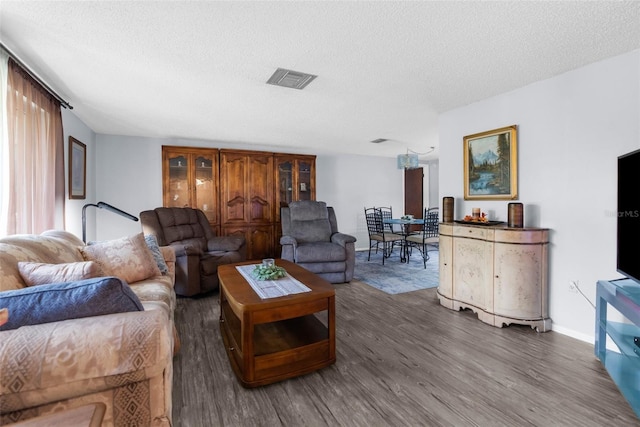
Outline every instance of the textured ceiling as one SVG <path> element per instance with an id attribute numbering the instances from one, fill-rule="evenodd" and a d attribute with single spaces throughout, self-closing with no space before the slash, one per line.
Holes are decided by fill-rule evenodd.
<path id="1" fill-rule="evenodd" d="M 97 133 L 157 137 L 187 138 L 288 147 L 308 147 L 308 153 L 337 152 L 393 156 L 408 149 L 421 152 L 438 145 L 437 114 L 640 47 L 640 2 L 525 2 L 521 1 L 501 2 L 368 2 L 364 1 L 284 2 L 145 1 L 137 2 L 7 1 L 0 2 L 0 40 L 74 106 L 74 113 Z M 278 67 L 314 74 L 318 77 L 302 91 L 265 84 Z M 369 143 L 376 138 L 390 139 L 380 144 Z"/>

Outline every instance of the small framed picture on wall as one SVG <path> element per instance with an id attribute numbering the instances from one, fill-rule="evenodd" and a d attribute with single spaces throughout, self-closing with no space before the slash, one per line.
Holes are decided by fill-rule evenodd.
<path id="1" fill-rule="evenodd" d="M 71 136 L 69 138 L 69 146 L 68 150 L 69 156 L 68 171 L 69 199 L 86 199 L 86 145 Z"/>

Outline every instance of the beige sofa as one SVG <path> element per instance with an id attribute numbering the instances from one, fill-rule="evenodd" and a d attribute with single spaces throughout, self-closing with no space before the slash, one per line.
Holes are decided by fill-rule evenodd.
<path id="1" fill-rule="evenodd" d="M 0 330 L 0 425 L 7 424 L 96 402 L 102 402 L 107 406 L 102 426 L 171 426 L 172 361 L 174 346 L 174 325 L 175 293 L 173 289 L 175 274 L 175 254 L 172 248 L 161 247 L 160 251 L 168 269 L 165 273 L 129 284 L 145 310 L 102 315 L 23 326 L 9 330 Z M 0 296 L 20 293 L 25 291 L 5 292 L 26 288 L 25 281 L 18 268 L 19 261 L 55 264 L 86 262 L 84 243 L 74 235 L 63 231 L 51 231 L 38 235 L 16 235 L 0 239 Z"/>

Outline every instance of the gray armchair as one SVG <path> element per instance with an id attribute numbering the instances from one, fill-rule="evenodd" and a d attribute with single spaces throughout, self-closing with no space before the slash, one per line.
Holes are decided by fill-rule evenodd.
<path id="1" fill-rule="evenodd" d="M 332 207 L 327 207 L 325 202 L 311 201 L 298 201 L 290 203 L 288 207 L 281 207 L 282 236 L 280 240 L 282 247 L 281 258 L 291 261 L 322 277 L 332 283 L 342 283 L 352 281 L 355 263 L 355 237 L 338 232 L 336 216 Z"/>
<path id="2" fill-rule="evenodd" d="M 175 293 L 182 296 L 192 296 L 217 290 L 219 286 L 217 271 L 218 266 L 246 260 L 246 246 L 244 237 L 228 236 L 215 236 L 207 219 L 202 211 L 190 208 L 155 208 L 157 209 L 140 212 L 140 217 L 144 235 L 155 235 L 159 245 L 163 246 L 167 245 L 174 247 L 176 254 L 176 266 Z"/>

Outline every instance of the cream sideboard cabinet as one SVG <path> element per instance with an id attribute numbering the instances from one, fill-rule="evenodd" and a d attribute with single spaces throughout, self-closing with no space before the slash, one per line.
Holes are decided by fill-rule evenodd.
<path id="1" fill-rule="evenodd" d="M 479 320 L 498 327 L 502 327 L 511 323 L 528 325 L 540 332 L 551 331 L 551 321 L 548 316 L 547 264 L 548 236 L 548 229 L 528 228 L 521 229 L 491 226 L 481 226 L 447 223 L 440 223 L 439 228 L 440 282 L 437 292 L 441 305 L 453 310 L 467 308 L 477 313 Z"/>

